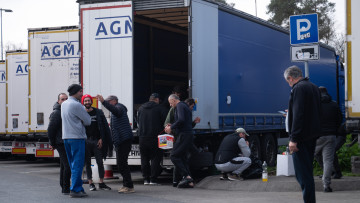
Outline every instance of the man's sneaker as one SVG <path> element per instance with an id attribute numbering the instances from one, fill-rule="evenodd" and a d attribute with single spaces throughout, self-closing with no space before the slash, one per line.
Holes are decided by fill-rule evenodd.
<path id="1" fill-rule="evenodd" d="M 80 191 L 81 194 L 83 198 L 84 197 L 88 196 L 86 192 L 84 191 Z"/>
<path id="2" fill-rule="evenodd" d="M 342 174 L 335 173 L 333 177 L 333 179 L 341 179 L 342 175 Z"/>
<path id="3" fill-rule="evenodd" d="M 96 191 L 96 188 L 94 184 L 92 183 L 90 184 L 89 185 L 89 190 L 92 191 Z"/>
<path id="4" fill-rule="evenodd" d="M 126 193 L 124 194 L 129 193 L 134 193 L 135 192 L 134 188 L 124 187 L 121 188 L 117 191 L 120 193 Z"/>
<path id="5" fill-rule="evenodd" d="M 233 174 L 233 173 L 229 175 L 228 178 L 228 179 L 232 181 L 237 180 L 242 180 L 242 178 L 237 174 Z"/>
<path id="6" fill-rule="evenodd" d="M 222 177 L 221 175 L 220 180 L 229 180 L 227 173 L 222 173 Z"/>
<path id="7" fill-rule="evenodd" d="M 150 185 L 154 185 L 152 186 L 157 185 L 161 185 L 155 182 L 151 181 L 150 181 Z"/>
<path id="8" fill-rule="evenodd" d="M 99 183 L 99 189 L 104 190 L 111 190 L 111 188 L 104 183 Z"/>
<path id="9" fill-rule="evenodd" d="M 177 187 L 179 183 L 177 182 L 173 182 L 173 187 Z"/>
<path id="10" fill-rule="evenodd" d="M 192 188 L 194 187 L 194 183 L 192 182 L 194 182 L 192 178 L 182 178 L 184 179 L 180 181 L 177 187 L 180 188 Z"/>
<path id="11" fill-rule="evenodd" d="M 325 193 L 332 192 L 333 192 L 332 188 L 330 187 L 325 187 L 324 190 Z"/>
<path id="12" fill-rule="evenodd" d="M 150 181 L 148 180 L 144 180 L 144 185 L 149 185 L 150 183 Z"/>
<path id="13" fill-rule="evenodd" d="M 70 195 L 68 195 L 72 198 L 79 198 L 87 196 L 87 194 L 83 191 L 78 192 L 70 191 Z"/>

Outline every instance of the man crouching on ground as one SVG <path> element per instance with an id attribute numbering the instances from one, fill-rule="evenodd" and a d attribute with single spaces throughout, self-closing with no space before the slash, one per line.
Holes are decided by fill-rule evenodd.
<path id="1" fill-rule="evenodd" d="M 215 165 L 217 169 L 221 171 L 224 175 L 219 179 L 224 180 L 240 180 L 240 174 L 251 165 L 251 161 L 250 156 L 251 152 L 248 141 L 245 140 L 247 135 L 249 136 L 243 128 L 238 128 L 235 133 L 225 136 L 219 148 L 215 158 Z M 228 176 L 227 173 L 232 173 Z"/>

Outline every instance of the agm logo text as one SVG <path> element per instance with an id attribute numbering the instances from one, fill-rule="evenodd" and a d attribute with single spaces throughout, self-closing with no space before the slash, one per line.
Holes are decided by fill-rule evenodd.
<path id="1" fill-rule="evenodd" d="M 111 39 L 116 38 L 131 38 L 132 36 L 132 19 L 128 16 L 116 16 L 114 17 L 105 17 L 95 18 L 97 27 L 96 26 L 95 35 L 95 40 Z"/>
<path id="2" fill-rule="evenodd" d="M 0 71 L 0 83 L 5 83 L 6 81 L 6 75 L 5 71 Z"/>
<path id="3" fill-rule="evenodd" d="M 24 76 L 28 75 L 28 66 L 27 61 L 19 61 L 15 63 L 17 64 L 16 72 L 16 76 Z"/>
<path id="4" fill-rule="evenodd" d="M 79 43 L 78 41 L 61 41 L 59 42 L 49 42 L 41 43 L 41 60 L 60 59 L 79 58 L 80 56 Z"/>

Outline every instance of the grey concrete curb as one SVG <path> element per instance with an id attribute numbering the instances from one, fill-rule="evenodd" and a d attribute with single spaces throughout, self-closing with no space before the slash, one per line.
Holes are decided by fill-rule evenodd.
<path id="1" fill-rule="evenodd" d="M 207 177 L 195 185 L 199 188 L 214 190 L 228 190 L 232 191 L 267 192 L 293 192 L 302 191 L 298 183 L 294 177 L 276 176 L 269 176 L 268 182 L 264 182 L 260 179 L 243 180 L 235 181 L 228 181 L 220 180 L 220 175 Z M 332 183 L 331 186 L 334 191 L 347 191 L 360 190 L 360 177 L 343 177 L 340 179 L 332 179 Z M 323 191 L 323 187 L 321 179 L 316 176 L 314 177 L 315 183 L 315 187 L 316 191 Z"/>

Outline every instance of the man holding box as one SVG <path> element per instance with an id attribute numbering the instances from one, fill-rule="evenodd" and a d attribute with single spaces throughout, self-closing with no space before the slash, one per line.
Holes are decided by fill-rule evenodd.
<path id="1" fill-rule="evenodd" d="M 177 187 L 180 188 L 192 188 L 194 185 L 192 177 L 191 179 L 188 163 L 187 155 L 191 146 L 193 145 L 192 122 L 192 113 L 190 109 L 186 103 L 180 101 L 179 97 L 175 94 L 171 94 L 168 99 L 171 107 L 176 108 L 175 115 L 175 123 L 165 126 L 165 132 L 169 134 L 172 130 L 176 130 L 176 133 L 178 136 L 175 142 L 173 149 L 171 153 L 171 160 L 180 173 L 183 178 L 180 182 Z"/>

